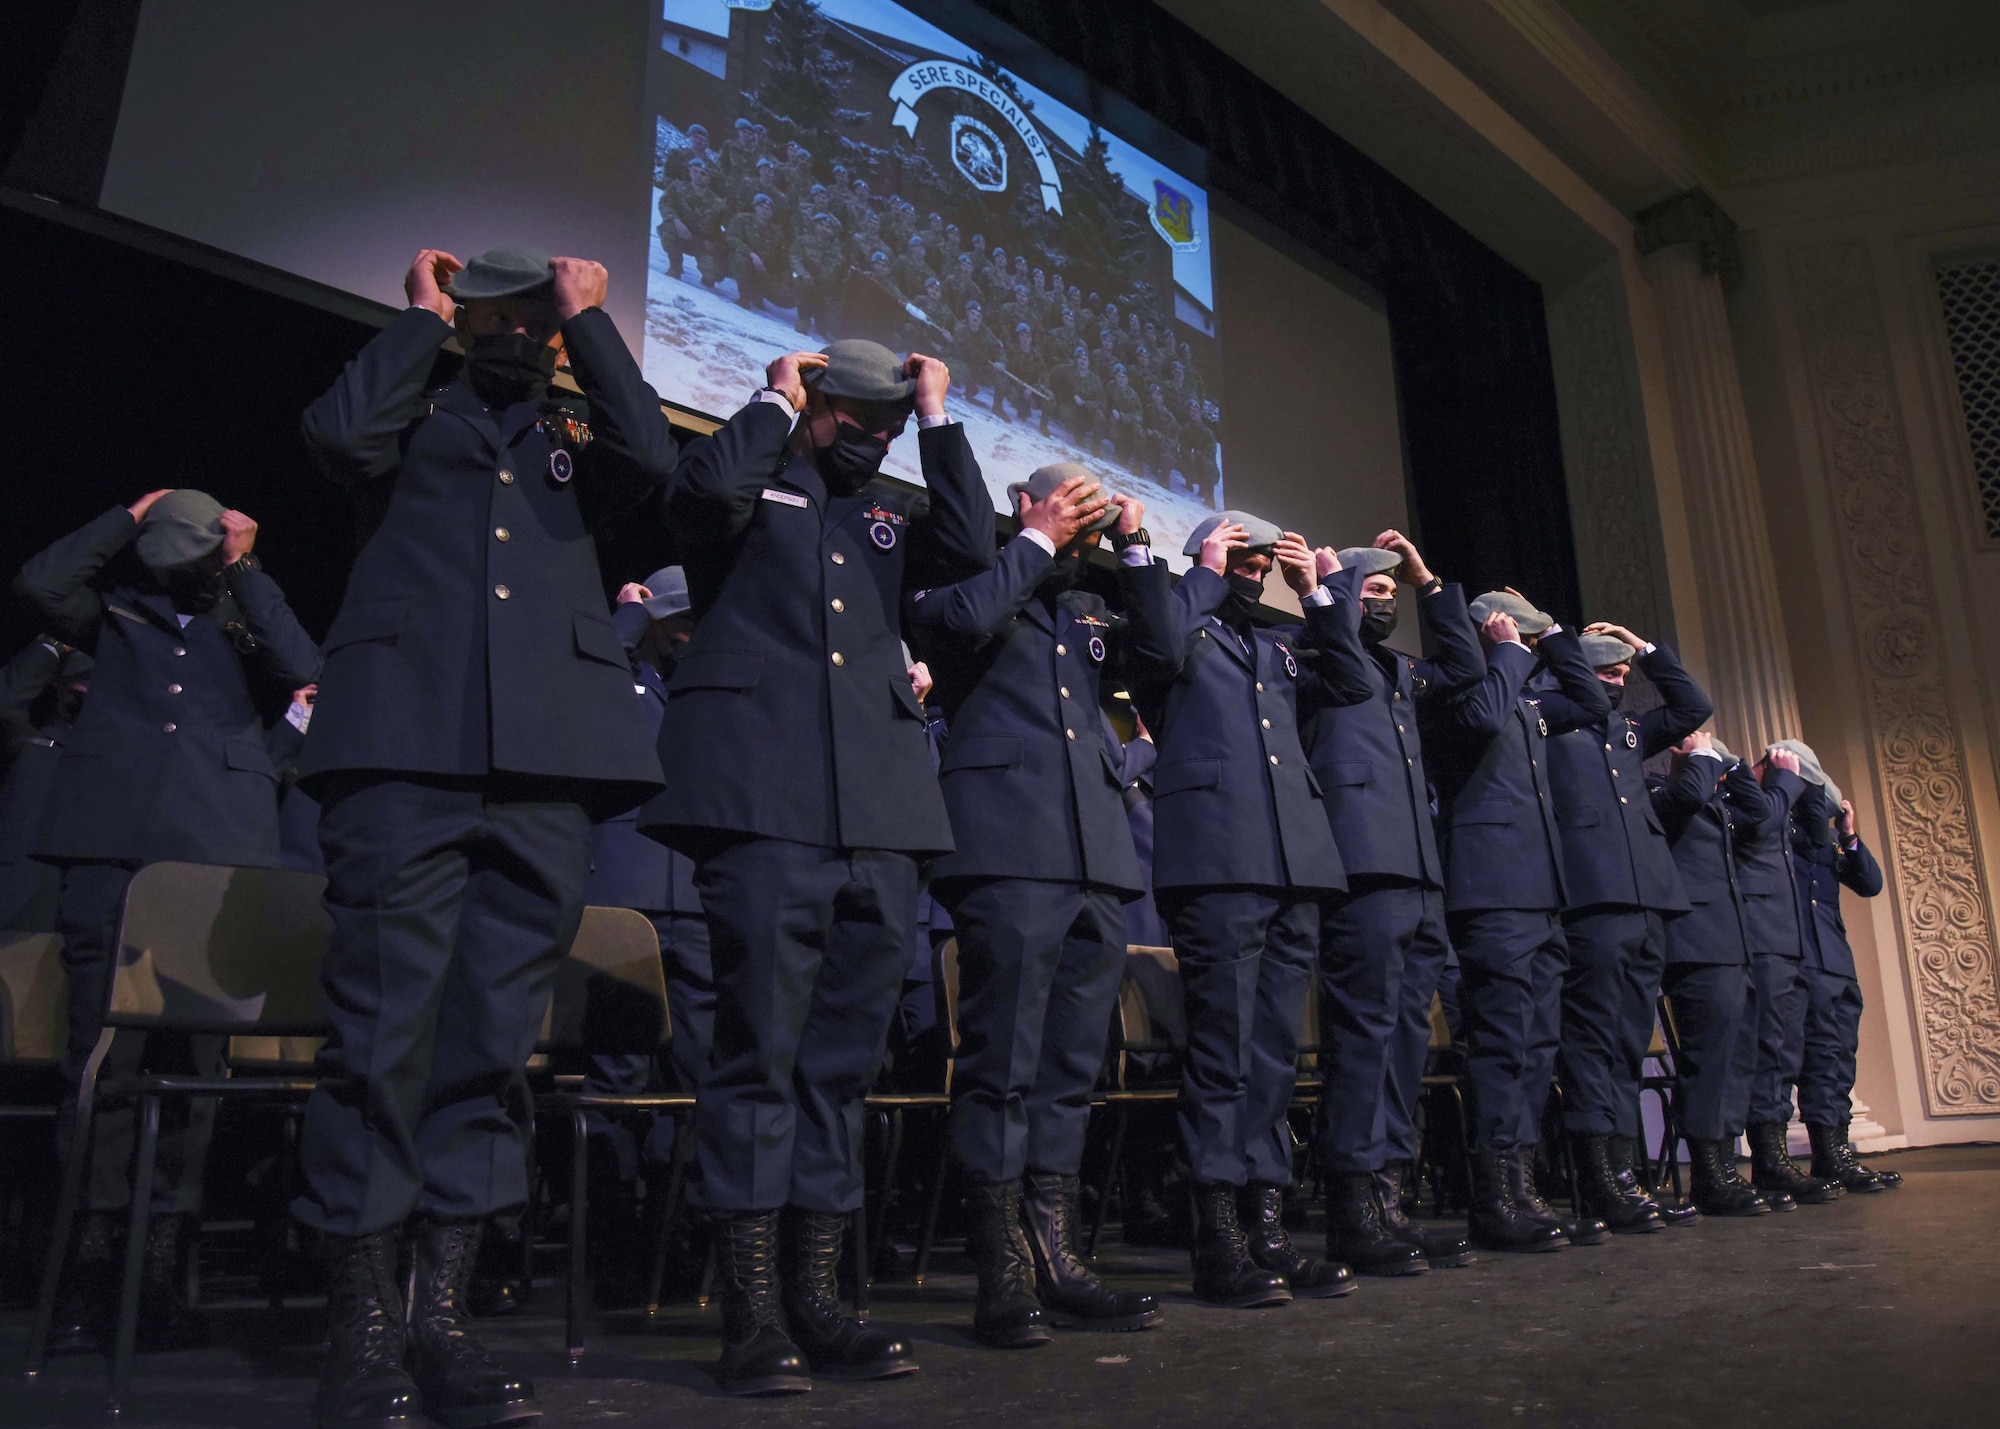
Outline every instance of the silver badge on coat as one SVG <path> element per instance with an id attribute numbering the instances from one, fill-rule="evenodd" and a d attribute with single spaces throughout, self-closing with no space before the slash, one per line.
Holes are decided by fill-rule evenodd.
<path id="1" fill-rule="evenodd" d="M 897 532 L 888 522 L 877 520 L 869 526 L 869 534 L 872 541 L 881 549 L 885 551 L 892 549 L 897 543 Z"/>
<path id="2" fill-rule="evenodd" d="M 1628 747 L 1636 750 L 1639 746 L 1639 739 L 1637 733 L 1628 725 L 1625 735 L 1625 741 Z"/>
<path id="3" fill-rule="evenodd" d="M 1093 662 L 1102 663 L 1106 657 L 1106 645 L 1101 637 L 1094 635 L 1089 638 L 1087 649 Z"/>
<path id="4" fill-rule="evenodd" d="M 559 485 L 565 485 L 571 480 L 573 473 L 573 461 L 568 451 L 558 448 L 551 452 L 548 464 L 549 475 L 552 481 Z"/>

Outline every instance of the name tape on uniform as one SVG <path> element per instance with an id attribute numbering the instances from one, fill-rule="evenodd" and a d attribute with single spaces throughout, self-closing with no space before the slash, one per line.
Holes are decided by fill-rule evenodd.
<path id="1" fill-rule="evenodd" d="M 810 503 L 805 495 L 767 487 L 760 492 L 762 499 L 798 508 L 805 508 Z"/>

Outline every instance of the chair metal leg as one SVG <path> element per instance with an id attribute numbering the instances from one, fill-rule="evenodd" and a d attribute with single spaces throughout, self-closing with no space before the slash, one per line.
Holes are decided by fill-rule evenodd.
<path id="1" fill-rule="evenodd" d="M 151 1213 L 151 1202 L 160 1118 L 160 1101 L 157 1095 L 147 1095 L 141 1101 L 141 1130 L 137 1153 L 137 1171 L 133 1186 L 113 1357 L 109 1409 L 114 1415 L 119 1413 L 130 1384 L 139 1305 L 139 1291 Z"/>
<path id="2" fill-rule="evenodd" d="M 645 1313 L 650 1317 L 658 1313 L 669 1248 L 669 1235 L 684 1185 L 685 1171 L 689 1143 L 692 1139 L 692 1119 L 677 1125 L 663 1206 L 657 1219 L 654 1251 L 649 1275 Z"/>
<path id="3" fill-rule="evenodd" d="M 581 1106 L 572 1109 L 573 1149 L 571 1175 L 571 1223 L 565 1315 L 566 1343 L 569 1362 L 574 1366 L 584 1354 L 581 1333 L 587 1249 L 587 1200 L 588 1188 L 587 1117 Z"/>
<path id="4" fill-rule="evenodd" d="M 886 1245 L 890 1232 L 890 1220 L 893 1213 L 896 1182 L 896 1173 L 904 1138 L 905 1125 L 903 1108 L 898 1107 L 886 1114 L 887 1138 L 873 1237 Z"/>
<path id="5" fill-rule="evenodd" d="M 108 1027 L 101 1032 L 80 1080 L 69 1150 L 33 1318 L 26 1372 L 32 1380 L 39 1372 L 45 1361 L 56 1301 L 78 1209 L 83 1197 L 84 1179 L 92 1148 L 97 1076 L 116 1033 Z"/>
<path id="6" fill-rule="evenodd" d="M 1121 1185 L 1120 1164 L 1129 1115 L 1129 1108 L 1120 1102 L 1113 1120 L 1113 1131 L 1108 1154 L 1104 1183 L 1088 1234 L 1085 1250 L 1085 1259 L 1094 1259 L 1098 1243 L 1114 1192 Z"/>
<path id="7" fill-rule="evenodd" d="M 869 1318 L 869 1296 L 870 1280 L 868 1258 L 867 1209 L 865 1204 L 850 1215 L 855 1255 L 855 1281 L 854 1302 L 857 1319 L 866 1322 Z"/>
<path id="8" fill-rule="evenodd" d="M 918 1247 L 914 1270 L 914 1282 L 920 1286 L 924 1283 L 930 1252 L 933 1244 L 937 1219 L 950 1164 L 949 1156 L 940 1156 L 926 1212 L 923 1228 Z"/>
<path id="9" fill-rule="evenodd" d="M 705 1310 L 710 1304 L 720 1251 L 719 1236 L 711 1234 L 703 1275 L 697 1293 L 697 1306 Z"/>

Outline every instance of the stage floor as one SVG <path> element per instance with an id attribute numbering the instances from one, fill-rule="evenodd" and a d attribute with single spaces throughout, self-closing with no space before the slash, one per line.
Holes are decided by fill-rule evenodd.
<path id="1" fill-rule="evenodd" d="M 493 1324 L 492 1339 L 524 1356 L 552 1426 L 918 1425 L 1486 1425 L 1519 1424 L 1701 1426 L 1771 1423 L 1890 1426 L 1996 1424 L 2000 1411 L 2000 1146 L 1904 1152 L 1868 1159 L 1906 1173 L 1900 1190 L 1746 1222 L 1712 1223 L 1543 1256 L 1486 1256 L 1474 1267 L 1400 1280 L 1370 1280 L 1345 1299 L 1254 1312 L 1207 1309 L 1188 1298 L 1182 1255 L 1106 1247 L 1104 1266 L 1161 1294 L 1168 1316 L 1162 1329 L 1135 1335 L 1066 1334 L 1037 1352 L 988 1352 L 969 1341 L 970 1276 L 948 1255 L 925 1287 L 878 1285 L 874 1317 L 916 1341 L 924 1371 L 904 1381 L 861 1387 L 828 1384 L 793 1400 L 735 1401 L 718 1396 L 707 1373 L 716 1321 L 686 1305 L 652 1326 L 607 1319 L 590 1337 L 591 1352 L 574 1371 L 562 1363 L 557 1287 L 544 1287 L 530 1315 Z M 64 1358 L 32 1385 L 19 1376 L 27 1315 L 0 1316 L 0 1424 L 166 1426 L 259 1429 L 305 1424 L 319 1354 L 304 1310 L 288 1325 L 253 1311 L 225 1318 L 214 1348 L 142 1358 L 122 1419 L 106 1421 L 102 1359 Z"/>

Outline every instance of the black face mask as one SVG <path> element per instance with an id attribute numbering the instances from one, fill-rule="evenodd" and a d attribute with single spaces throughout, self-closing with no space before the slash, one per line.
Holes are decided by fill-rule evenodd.
<path id="1" fill-rule="evenodd" d="M 891 441 L 888 437 L 864 432 L 846 423 L 840 423 L 833 442 L 825 446 L 813 445 L 813 454 L 819 474 L 832 495 L 846 495 L 856 491 L 878 472 L 889 451 Z"/>
<path id="2" fill-rule="evenodd" d="M 212 571 L 195 567 L 180 567 L 157 574 L 175 610 L 182 614 L 203 615 L 215 607 L 225 590 L 225 577 L 221 571 Z"/>
<path id="3" fill-rule="evenodd" d="M 1081 582 L 1084 572 L 1085 561 L 1081 558 L 1059 553 L 1051 566 L 1039 579 L 1036 588 L 1037 595 L 1046 598 L 1052 598 L 1077 587 Z"/>
<path id="4" fill-rule="evenodd" d="M 1397 600 L 1395 596 L 1385 597 L 1361 597 L 1361 604 L 1363 613 L 1360 620 L 1360 637 L 1365 643 L 1376 644 L 1384 640 L 1395 628 L 1397 621 Z"/>
<path id="5" fill-rule="evenodd" d="M 1605 682 L 1601 682 L 1604 686 L 1604 691 L 1610 703 L 1612 710 L 1616 711 L 1621 707 L 1626 691 L 1624 686 L 1620 685 L 1615 686 Z"/>
<path id="6" fill-rule="evenodd" d="M 465 360 L 467 373 L 477 393 L 490 404 L 497 402 L 510 404 L 527 398 L 546 386 L 556 371 L 557 350 L 518 331 L 473 336 Z"/>
<path id="7" fill-rule="evenodd" d="M 1239 617 L 1247 618 L 1260 604 L 1264 588 L 1263 579 L 1238 573 L 1230 573 L 1224 577 L 1230 593 L 1225 608 Z"/>

